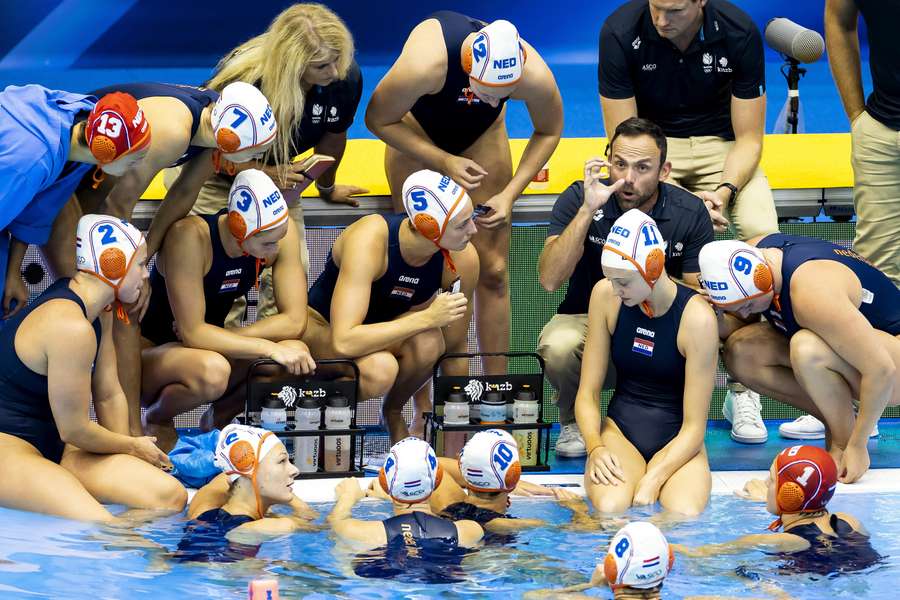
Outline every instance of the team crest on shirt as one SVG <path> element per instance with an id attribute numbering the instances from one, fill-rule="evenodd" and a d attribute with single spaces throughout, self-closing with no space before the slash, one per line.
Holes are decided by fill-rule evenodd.
<path id="1" fill-rule="evenodd" d="M 313 104 L 311 112 L 312 116 L 311 120 L 313 124 L 317 124 L 321 123 L 323 112 L 324 114 L 324 107 L 317 103 Z"/>
<path id="2" fill-rule="evenodd" d="M 718 59 L 716 68 L 717 72 L 724 73 L 730 73 L 734 71 L 729 65 L 728 58 L 723 56 Z"/>
<path id="3" fill-rule="evenodd" d="M 233 291 L 237 289 L 240 283 L 240 279 L 232 279 L 224 279 L 220 286 L 219 293 L 224 293 Z"/>
<path id="4" fill-rule="evenodd" d="M 635 337 L 633 341 L 632 351 L 652 358 L 654 346 L 654 342 L 650 340 L 639 337 Z"/>
<path id="5" fill-rule="evenodd" d="M 339 121 L 338 110 L 336 106 L 331 106 L 328 113 L 329 115 L 327 119 L 327 123 L 333 123 Z"/>
<path id="6" fill-rule="evenodd" d="M 703 67 L 704 73 L 708 74 L 712 72 L 713 68 L 713 64 L 714 60 L 712 54 L 705 52 L 702 56 Z"/>

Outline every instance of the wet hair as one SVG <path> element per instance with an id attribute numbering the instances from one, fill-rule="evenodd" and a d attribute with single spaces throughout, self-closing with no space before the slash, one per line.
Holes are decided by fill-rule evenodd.
<path id="1" fill-rule="evenodd" d="M 667 152 L 667 142 L 665 134 L 659 126 L 650 120 L 638 117 L 630 117 L 619 124 L 616 128 L 607 146 L 607 157 L 611 153 L 613 145 L 617 138 L 621 136 L 631 138 L 643 136 L 649 136 L 654 140 L 660 152 L 660 167 L 665 163 Z"/>

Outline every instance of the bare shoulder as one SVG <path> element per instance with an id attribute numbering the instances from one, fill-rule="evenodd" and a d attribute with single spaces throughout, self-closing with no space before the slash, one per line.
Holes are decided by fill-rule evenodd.
<path id="1" fill-rule="evenodd" d="M 715 335 L 717 331 L 717 321 L 715 312 L 708 302 L 699 294 L 694 294 L 687 302 L 682 318 L 682 322 L 690 327 L 694 333 L 707 328 Z"/>
<path id="2" fill-rule="evenodd" d="M 454 522 L 456 527 L 459 539 L 460 546 L 468 547 L 476 545 L 480 542 L 484 535 L 484 530 L 477 522 L 469 520 L 463 520 Z"/>
<path id="3" fill-rule="evenodd" d="M 339 266 L 341 257 L 346 251 L 363 251 L 373 254 L 386 249 L 388 241 L 388 225 L 386 220 L 378 214 L 373 214 L 362 217 L 347 227 L 334 244 L 333 255 Z"/>
<path id="4" fill-rule="evenodd" d="M 846 513 L 840 512 L 836 512 L 838 513 L 833 513 L 833 515 L 846 522 L 856 531 L 866 536 L 870 536 L 868 531 L 861 521 L 852 515 Z"/>

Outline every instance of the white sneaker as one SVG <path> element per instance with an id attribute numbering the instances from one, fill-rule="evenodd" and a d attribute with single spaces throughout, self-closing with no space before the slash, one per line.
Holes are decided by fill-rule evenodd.
<path id="1" fill-rule="evenodd" d="M 748 444 L 760 444 L 766 442 L 768 436 L 766 428 L 761 417 L 761 406 L 759 394 L 748 389 L 738 392 L 728 389 L 723 407 L 723 416 L 732 424 L 731 437 L 736 442 Z"/>
<path id="2" fill-rule="evenodd" d="M 561 425 L 561 431 L 556 443 L 556 452 L 557 456 L 569 458 L 574 458 L 586 456 L 586 448 L 584 440 L 580 431 L 576 423 Z"/>
<path id="3" fill-rule="evenodd" d="M 808 440 L 825 439 L 825 426 L 821 421 L 811 415 L 805 415 L 797 418 L 793 421 L 784 423 L 779 426 L 779 434 L 783 437 L 789 439 Z M 869 437 L 877 437 L 879 434 L 877 422 Z"/>
<path id="4" fill-rule="evenodd" d="M 789 439 L 808 440 L 825 439 L 825 425 L 815 417 L 811 415 L 804 415 L 790 422 L 782 423 L 779 427 L 779 436 Z"/>

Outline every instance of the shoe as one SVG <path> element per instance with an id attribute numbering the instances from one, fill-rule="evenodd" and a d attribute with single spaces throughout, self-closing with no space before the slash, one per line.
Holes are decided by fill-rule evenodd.
<path id="1" fill-rule="evenodd" d="M 780 436 L 788 439 L 809 440 L 825 439 L 825 425 L 815 417 L 811 415 L 804 415 L 790 422 L 782 423 L 779 427 L 779 432 Z"/>
<path id="2" fill-rule="evenodd" d="M 761 406 L 759 394 L 747 389 L 737 392 L 729 388 L 723 407 L 723 416 L 732 424 L 731 437 L 736 442 L 747 444 L 761 444 L 767 441 L 768 433 L 761 417 Z"/>
<path id="3" fill-rule="evenodd" d="M 556 443 L 556 455 L 561 457 L 570 458 L 586 457 L 586 448 L 584 440 L 576 422 L 561 426 L 561 431 Z"/>

